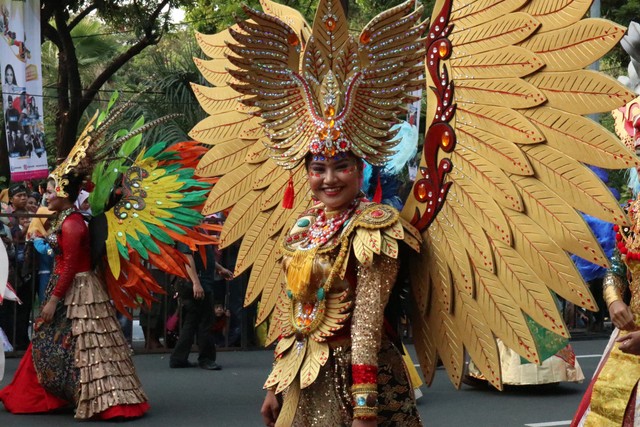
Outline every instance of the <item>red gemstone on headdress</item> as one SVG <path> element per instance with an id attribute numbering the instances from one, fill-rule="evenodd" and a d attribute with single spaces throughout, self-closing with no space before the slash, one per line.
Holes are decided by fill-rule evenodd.
<path id="1" fill-rule="evenodd" d="M 428 192 L 426 183 L 422 182 L 418 184 L 417 189 L 417 197 L 420 202 L 425 202 L 427 199 Z"/>
<path id="2" fill-rule="evenodd" d="M 336 26 L 336 22 L 334 18 L 330 17 L 325 21 L 325 25 L 327 29 L 327 30 L 331 32 L 335 30 Z"/>
<path id="3" fill-rule="evenodd" d="M 441 58 L 445 58 L 449 53 L 449 49 L 450 49 L 449 45 L 446 41 L 442 40 L 438 46 L 438 53 L 440 57 Z"/>
<path id="4" fill-rule="evenodd" d="M 374 218 L 379 218 L 383 216 L 384 214 L 384 212 L 383 211 L 378 209 L 371 212 L 371 216 Z"/>
<path id="5" fill-rule="evenodd" d="M 296 45 L 297 47 L 300 43 L 298 36 L 294 33 L 288 35 L 287 40 L 288 44 L 295 47 Z"/>
<path id="6" fill-rule="evenodd" d="M 368 31 L 363 31 L 360 37 L 360 41 L 361 43 L 366 45 L 367 44 L 371 41 L 371 32 L 367 30 Z"/>

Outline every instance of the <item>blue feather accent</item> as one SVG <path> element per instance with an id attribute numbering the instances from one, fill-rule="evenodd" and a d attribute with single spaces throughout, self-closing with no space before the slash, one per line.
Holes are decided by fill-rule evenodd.
<path id="1" fill-rule="evenodd" d="M 405 121 L 401 121 L 401 122 L 391 127 L 391 131 L 398 131 L 394 139 L 400 142 L 394 147 L 395 152 L 387 162 L 385 166 L 385 172 L 388 174 L 395 175 L 402 171 L 406 164 L 416 156 L 418 147 L 418 128 Z"/>
<path id="2" fill-rule="evenodd" d="M 640 192 L 640 178 L 636 169 L 637 168 L 629 168 L 628 171 L 627 185 L 631 190 L 634 198 L 637 197 Z"/>

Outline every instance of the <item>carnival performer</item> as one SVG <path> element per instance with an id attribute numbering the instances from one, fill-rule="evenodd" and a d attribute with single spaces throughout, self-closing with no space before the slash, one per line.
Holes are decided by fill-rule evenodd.
<path id="1" fill-rule="evenodd" d="M 305 367 L 285 396 L 285 404 L 296 407 L 292 425 L 351 425 L 353 419 L 359 420 L 352 425 L 376 425 L 376 416 L 379 424 L 412 426 L 421 425 L 415 405 L 413 391 L 398 348 L 393 343 L 393 337 L 384 326 L 384 310 L 395 283 L 398 266 L 397 258 L 384 253 L 363 261 L 349 261 L 355 234 L 374 232 L 389 234 L 402 231 L 397 212 L 393 208 L 368 202 L 359 191 L 362 180 L 363 161 L 352 154 L 342 153 L 332 157 L 324 154 L 309 154 L 305 159 L 309 185 L 317 203 L 297 220 L 286 239 L 284 264 L 289 301 L 283 301 L 283 330 L 282 351 L 266 384 L 268 391 L 262 410 L 265 423 L 271 426 L 276 422 L 280 408 L 276 394 L 283 378 L 280 374 L 306 352 L 302 365 L 326 362 L 316 375 L 315 382 L 300 390 L 308 380 Z M 316 335 L 326 333 L 332 322 L 338 322 L 326 344 L 315 343 Z"/>
<path id="2" fill-rule="evenodd" d="M 140 306 L 140 301 L 150 305 L 154 293 L 162 292 L 145 263 L 169 273 L 185 278 L 187 259 L 173 247 L 174 242 L 181 242 L 194 251 L 200 245 L 216 243 L 214 239 L 193 230 L 203 217 L 194 208 L 204 202 L 203 194 L 211 185 L 194 179 L 192 165 L 202 153 L 195 142 L 183 142 L 171 145 L 158 141 L 148 148 L 137 135 L 172 117 L 163 117 L 129 130 L 109 130 L 134 100 L 116 107 L 117 94 L 113 95 L 106 112 L 96 111 L 67 157 L 49 176 L 46 193 L 49 209 L 57 213 L 47 240 L 54 253 L 54 265 L 39 318 L 35 322 L 32 342 L 22 360 L 12 382 L 0 392 L 0 399 L 11 413 L 38 413 L 72 405 L 77 419 L 139 418 L 150 408 L 135 371 L 129 347 L 116 316 L 116 309 L 123 313 Z M 88 228 L 84 217 L 74 205 L 85 181 L 93 188 L 90 203 L 92 217 Z"/>
<path id="3" fill-rule="evenodd" d="M 640 335 L 638 331 L 640 324 L 640 217 L 640 182 L 637 166 L 628 169 L 627 185 L 634 197 L 626 204 L 625 209 L 629 217 L 629 224 L 614 225 L 616 245 L 611 260 L 611 266 L 606 273 L 603 282 L 603 295 L 614 329 L 597 369 L 573 419 L 571 427 L 618 426 L 628 427 L 640 425 L 639 403 L 637 389 L 640 378 Z M 640 96 L 612 111 L 616 134 L 631 153 L 640 154 Z M 632 21 L 628 32 L 621 41 L 621 45 L 630 56 L 629 75 L 618 77 L 628 88 L 639 94 L 640 80 L 636 71 L 640 68 L 640 26 Z"/>
<path id="4" fill-rule="evenodd" d="M 140 417 L 148 410 L 149 406 L 132 362 L 131 355 L 102 280 L 91 267 L 91 261 L 88 229 L 81 214 L 73 207 L 86 176 L 72 173 L 61 177 L 61 183 L 49 179 L 46 194 L 49 209 L 57 213 L 52 232 L 47 238 L 55 253 L 53 274 L 46 292 L 45 303 L 35 324 L 33 340 L 22 360 L 12 382 L 0 392 L 0 398 L 9 412 L 16 413 L 40 413 L 71 405 L 75 406 L 75 417 L 79 419 L 103 419 Z"/>

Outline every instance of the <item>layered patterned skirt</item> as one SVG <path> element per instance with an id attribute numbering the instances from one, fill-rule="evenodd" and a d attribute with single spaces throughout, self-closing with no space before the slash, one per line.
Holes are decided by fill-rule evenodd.
<path id="1" fill-rule="evenodd" d="M 131 358 L 131 352 L 115 315 L 115 311 L 101 282 L 93 271 L 77 274 L 63 302 L 59 303 L 52 321 L 45 324 L 40 318 L 36 323 L 31 347 L 21 362 L 13 382 L 0 392 L 0 397 L 9 411 L 19 413 L 45 412 L 62 406 L 64 402 L 73 403 L 76 409 L 75 417 L 79 419 L 97 418 L 138 417 L 144 414 L 149 407 Z M 33 367 L 37 378 L 37 387 L 31 386 L 29 393 L 35 393 L 48 399 L 50 403 L 45 406 L 37 404 L 21 405 L 19 401 L 25 401 L 25 384 L 33 383 Z M 53 275 L 47 291 L 49 295 L 55 285 L 57 278 Z M 38 402 L 33 396 L 28 401 Z"/>

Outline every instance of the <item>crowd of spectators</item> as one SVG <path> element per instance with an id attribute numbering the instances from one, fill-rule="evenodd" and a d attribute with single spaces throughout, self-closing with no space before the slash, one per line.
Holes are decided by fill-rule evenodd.
<path id="1" fill-rule="evenodd" d="M 212 246 L 206 248 L 207 260 L 203 261 L 198 253 L 187 253 L 191 261 L 189 281 L 171 277 L 158 270 L 151 271 L 166 293 L 155 295 L 156 302 L 133 313 L 133 321 L 122 315 L 121 323 L 135 350 L 137 342 L 132 342 L 138 323 L 144 336 L 144 349 L 148 351 L 172 351 L 170 366 L 174 368 L 181 367 L 199 366 L 204 369 L 216 370 L 221 368 L 216 362 L 216 348 L 241 346 L 241 322 L 252 325 L 252 321 L 243 307 L 243 278 L 231 279 L 238 248 L 232 247 L 224 251 Z M 0 194 L 0 236 L 9 256 L 10 264 L 9 282 L 17 291 L 21 303 L 6 301 L 0 305 L 0 336 L 4 336 L 10 350 L 23 351 L 28 347 L 32 324 L 44 299 L 53 261 L 53 254 L 44 238 L 49 232 L 51 211 L 47 210 L 43 186 L 39 183 L 14 183 Z M 91 217 L 88 202 L 89 193 L 84 192 L 78 197 L 77 208 L 89 222 Z M 187 361 L 195 340 L 199 350 L 198 364 Z M 223 216 L 215 216 L 207 220 L 221 223 Z M 243 345 L 255 345 L 255 341 L 245 339 Z M 189 248 L 178 248 L 187 252 Z"/>

